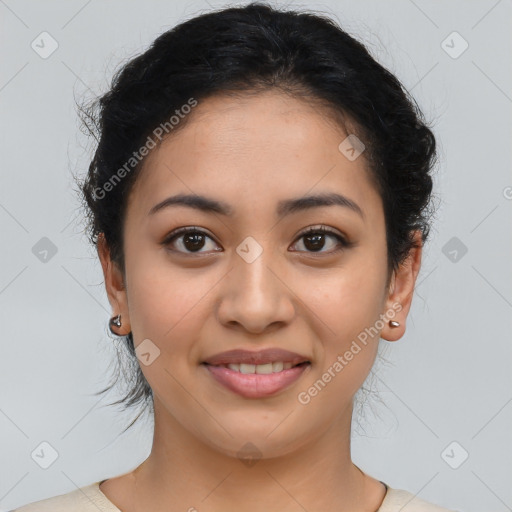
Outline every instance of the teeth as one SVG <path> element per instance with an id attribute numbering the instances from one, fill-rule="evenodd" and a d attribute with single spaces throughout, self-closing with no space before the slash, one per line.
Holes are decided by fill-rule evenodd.
<path id="1" fill-rule="evenodd" d="M 255 373 L 256 365 L 250 364 L 240 364 L 240 373 L 246 374 Z"/>
<path id="2" fill-rule="evenodd" d="M 227 367 L 232 370 L 245 374 L 268 374 L 280 372 L 284 370 L 292 368 L 292 363 L 288 362 L 285 363 L 281 361 L 269 363 L 259 365 L 249 364 L 228 364 Z"/>
<path id="3" fill-rule="evenodd" d="M 256 373 L 259 374 L 269 374 L 273 373 L 273 363 L 270 362 L 270 363 L 259 365 L 256 366 Z"/>
<path id="4" fill-rule="evenodd" d="M 271 364 L 273 365 L 272 366 L 273 372 L 278 372 L 282 371 L 284 367 L 284 363 L 282 362 L 275 362 Z"/>

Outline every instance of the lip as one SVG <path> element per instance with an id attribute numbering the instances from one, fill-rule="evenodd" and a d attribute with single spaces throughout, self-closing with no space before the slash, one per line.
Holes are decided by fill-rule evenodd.
<path id="1" fill-rule="evenodd" d="M 311 367 L 311 363 L 302 364 L 280 372 L 269 374 L 243 374 L 222 366 L 214 366 L 209 364 L 203 363 L 203 365 L 213 377 L 218 382 L 233 392 L 246 398 L 263 398 L 271 396 L 288 387 L 298 380 Z"/>
<path id="2" fill-rule="evenodd" d="M 204 364 L 212 366 L 216 366 L 228 364 L 252 364 L 259 365 L 279 361 L 292 363 L 294 365 L 304 362 L 309 362 L 309 358 L 297 353 L 277 348 L 270 348 L 258 351 L 251 351 L 240 349 L 236 349 L 220 353 L 205 359 Z"/>

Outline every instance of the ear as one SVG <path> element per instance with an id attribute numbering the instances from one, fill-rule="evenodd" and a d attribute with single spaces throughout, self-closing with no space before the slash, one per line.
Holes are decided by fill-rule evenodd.
<path id="1" fill-rule="evenodd" d="M 121 315 L 122 327 L 112 327 L 119 336 L 127 335 L 131 330 L 126 290 L 122 273 L 117 264 L 111 260 L 109 247 L 105 238 L 104 233 L 99 233 L 97 241 L 97 251 L 102 267 L 107 295 L 110 303 L 113 309 L 113 316 Z"/>
<path id="2" fill-rule="evenodd" d="M 418 247 L 412 248 L 406 260 L 393 273 L 390 284 L 386 301 L 386 311 L 396 311 L 395 315 L 392 319 L 388 314 L 388 318 L 381 332 L 381 337 L 388 341 L 395 341 L 399 339 L 404 335 L 406 319 L 410 309 L 415 287 L 416 279 L 420 269 L 423 245 L 421 237 L 421 231 L 415 231 L 413 237 Z M 400 327 L 389 327 L 389 320 L 399 321 Z"/>

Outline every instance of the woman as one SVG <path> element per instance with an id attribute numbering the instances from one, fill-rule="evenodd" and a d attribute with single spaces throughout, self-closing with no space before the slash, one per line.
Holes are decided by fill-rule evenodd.
<path id="1" fill-rule="evenodd" d="M 111 89 L 89 113 L 98 129 L 98 146 L 82 188 L 113 314 L 109 328 L 126 342 L 137 372 L 134 386 L 123 401 L 130 406 L 141 401 L 151 407 L 155 421 L 152 454 L 134 470 L 60 496 L 22 507 L 17 511 L 217 511 L 430 512 L 447 510 L 369 476 L 351 461 L 350 440 L 353 400 L 376 359 L 379 338 L 393 342 L 403 336 L 429 226 L 429 209 L 436 139 L 398 80 L 372 58 L 364 47 L 327 18 L 253 4 L 200 15 L 159 36 L 148 51 L 128 63 L 115 77 Z"/>

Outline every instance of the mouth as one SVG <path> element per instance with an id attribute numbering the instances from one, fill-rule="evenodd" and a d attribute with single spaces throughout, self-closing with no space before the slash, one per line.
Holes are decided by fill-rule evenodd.
<path id="1" fill-rule="evenodd" d="M 220 368 L 225 368 L 235 372 L 247 375 L 251 374 L 266 375 L 278 373 L 298 367 L 304 367 L 311 364 L 308 360 L 297 363 L 286 361 L 276 361 L 263 364 L 238 363 L 218 364 L 215 365 L 206 363 L 202 363 L 203 365 Z"/>
<path id="2" fill-rule="evenodd" d="M 199 365 L 206 368 L 208 376 L 213 377 L 213 382 L 220 384 L 226 389 L 245 398 L 264 398 L 278 393 L 291 386 L 303 375 L 309 372 L 312 364 L 310 358 L 301 354 L 278 348 L 268 348 L 256 352 L 242 349 L 235 349 L 217 354 L 208 358 Z"/>
<path id="3" fill-rule="evenodd" d="M 258 367 L 258 373 L 272 373 L 275 364 L 276 371 L 281 371 L 286 368 L 288 369 L 305 362 L 310 362 L 310 358 L 304 355 L 279 348 L 267 348 L 257 351 L 251 351 L 243 349 L 234 349 L 214 355 L 205 359 L 202 363 L 212 366 L 226 366 L 233 365 L 233 370 L 241 371 L 243 373 L 254 373 L 257 369 L 252 367 Z M 268 365 L 272 365 L 272 371 L 270 366 Z"/>
<path id="4" fill-rule="evenodd" d="M 243 363 L 239 364 L 235 363 L 212 365 L 205 363 L 199 365 L 206 369 L 209 376 L 213 378 L 213 382 L 220 385 L 231 392 L 246 399 L 261 399 L 277 395 L 294 384 L 305 374 L 309 373 L 311 366 L 310 361 L 304 361 L 294 364 L 290 362 L 276 361 L 258 365 Z"/>

